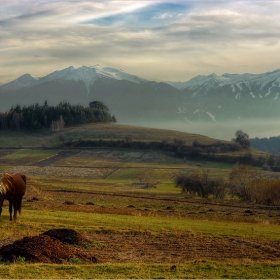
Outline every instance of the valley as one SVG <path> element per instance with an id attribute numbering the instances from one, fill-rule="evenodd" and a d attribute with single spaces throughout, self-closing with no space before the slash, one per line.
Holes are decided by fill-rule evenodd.
<path id="1" fill-rule="evenodd" d="M 111 139 L 113 134 L 116 140 L 124 137 L 129 133 L 136 139 L 159 141 L 168 136 L 170 140 L 176 137 L 184 138 L 189 146 L 196 138 L 202 143 L 215 143 L 216 139 L 180 132 L 100 123 L 70 127 L 56 133 L 40 132 L 29 134 L 25 132 L 24 137 L 17 137 L 8 131 L 2 137 L 2 146 L 0 150 L 0 172 L 23 172 L 27 177 L 27 192 L 24 197 L 22 212 L 16 223 L 9 221 L 7 202 L 5 202 L 1 219 L 1 246 L 9 245 L 18 240 L 29 250 L 30 255 L 19 256 L 10 264 L 2 260 L 0 276 L 4 278 L 26 277 L 33 278 L 120 278 L 167 278 L 200 278 L 198 277 L 225 278 L 243 277 L 277 278 L 278 273 L 280 241 L 279 236 L 279 228 L 280 222 L 279 207 L 246 202 L 235 198 L 220 200 L 212 198 L 202 198 L 184 193 L 174 184 L 173 177 L 180 172 L 188 173 L 200 169 L 208 169 L 214 177 L 228 178 L 233 164 L 222 162 L 213 162 L 201 159 L 175 157 L 173 152 L 149 149 L 117 148 L 60 148 L 59 136 L 62 132 L 66 139 L 74 137 Z M 81 234 L 88 243 L 72 245 L 70 252 L 78 254 L 62 260 L 52 259 L 52 252 L 48 252 L 49 259 L 48 263 L 28 261 L 31 255 L 39 256 L 35 250 L 36 246 L 22 241 L 24 237 L 35 238 L 47 230 L 71 229 Z M 156 183 L 153 187 L 146 187 L 147 180 Z M 92 261 L 87 261 L 78 256 L 91 256 Z M 278 173 L 265 172 L 266 176 L 278 176 Z M 12 147 L 7 147 L 11 136 L 13 140 Z M 44 147 L 40 147 L 40 142 L 44 140 Z M 19 136 L 24 132 L 17 132 Z"/>

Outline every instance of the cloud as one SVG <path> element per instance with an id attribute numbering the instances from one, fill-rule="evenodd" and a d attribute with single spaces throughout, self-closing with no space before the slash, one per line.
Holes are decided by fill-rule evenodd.
<path id="1" fill-rule="evenodd" d="M 203 74 L 246 71 L 254 73 L 272 71 L 280 66 L 280 59 L 278 54 L 280 38 L 280 24 L 278 19 L 280 10 L 280 3 L 276 1 L 231 1 L 96 1 L 65 1 L 10 0 L 3 3 L 3 8 L 0 12 L 0 53 L 1 57 L 0 73 L 8 73 L 0 77 L 2 83 L 16 78 L 20 75 L 29 72 L 35 76 L 45 75 L 52 71 L 71 65 L 77 66 L 100 63 L 101 65 L 122 68 L 131 73 L 155 80 L 186 80 L 198 74 Z"/>
<path id="2" fill-rule="evenodd" d="M 81 23 L 88 24 L 93 24 L 103 26 L 119 26 L 123 27 L 136 29 L 137 28 L 150 28 L 164 24 L 167 22 L 177 20 L 181 16 L 183 10 L 187 10 L 190 6 L 188 2 L 180 4 L 172 3 L 158 3 L 154 4 L 154 2 L 150 1 L 142 2 L 146 3 L 146 5 L 135 7 L 128 10 L 119 10 L 118 12 L 104 16 L 99 17 L 95 17 L 91 20 L 85 21 Z"/>

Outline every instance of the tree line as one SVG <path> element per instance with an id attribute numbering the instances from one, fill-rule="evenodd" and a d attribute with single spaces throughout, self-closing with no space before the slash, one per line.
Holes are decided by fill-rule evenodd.
<path id="1" fill-rule="evenodd" d="M 81 124 L 96 122 L 116 122 L 116 118 L 109 113 L 108 107 L 99 101 L 94 101 L 90 102 L 88 108 L 80 105 L 72 105 L 68 102 L 65 101 L 61 102 L 56 106 L 49 106 L 46 100 L 43 106 L 38 104 L 38 103 L 28 106 L 21 107 L 21 105 L 12 106 L 8 112 L 0 113 L 0 129 L 25 129 L 36 130 L 44 128 L 50 128 L 52 122 L 58 120 L 62 116 L 66 126 L 70 125 Z"/>
<path id="2" fill-rule="evenodd" d="M 258 137 L 250 139 L 251 146 L 256 149 L 261 151 L 273 154 L 279 154 L 280 152 L 280 136 L 272 136 L 274 137 L 264 138 L 258 138 Z"/>

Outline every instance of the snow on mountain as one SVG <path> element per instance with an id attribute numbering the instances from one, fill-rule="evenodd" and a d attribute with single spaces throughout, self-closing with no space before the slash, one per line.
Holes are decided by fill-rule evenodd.
<path id="1" fill-rule="evenodd" d="M 67 68 L 62 70 L 58 70 L 47 75 L 38 79 L 36 84 L 46 82 L 50 81 L 67 77 L 71 72 L 75 70 L 76 69 L 72 66 L 71 66 Z"/>
<path id="2" fill-rule="evenodd" d="M 119 80 L 125 80 L 130 81 L 135 83 L 139 83 L 147 80 L 127 73 L 122 70 L 107 67 L 103 67 L 98 64 L 94 66 L 83 66 L 77 69 L 72 66 L 68 68 L 58 71 L 56 71 L 40 79 L 40 81 L 48 81 L 56 79 L 63 79 L 67 80 L 84 81 L 88 85 L 92 84 L 93 82 L 101 77 L 105 78 L 109 78 Z"/>
<path id="3" fill-rule="evenodd" d="M 103 75 L 103 76 L 118 80 L 125 80 L 133 82 L 139 84 L 140 82 L 144 82 L 147 81 L 147 80 L 134 75 L 129 74 L 120 69 L 120 70 L 112 68 L 106 67 L 104 68 L 97 64 L 96 66 L 93 66 L 89 68 L 94 68 L 98 74 Z"/>
<path id="4" fill-rule="evenodd" d="M 280 69 L 274 71 L 261 74 L 251 74 L 247 73 L 239 75 L 240 74 L 232 74 L 226 73 L 220 76 L 219 76 L 214 73 L 210 75 L 206 76 L 202 75 L 199 75 L 187 81 L 183 82 L 166 82 L 169 84 L 177 88 L 178 89 L 183 90 L 181 89 L 193 90 L 199 87 L 203 87 L 207 88 L 212 87 L 220 87 L 228 85 L 232 86 L 232 91 L 234 92 L 236 88 L 242 90 L 241 82 L 245 85 L 250 88 L 255 87 L 259 87 L 257 88 L 262 89 L 269 83 L 277 80 L 273 86 L 280 86 Z"/>
<path id="5" fill-rule="evenodd" d="M 24 74 L 15 80 L 11 82 L 1 86 L 0 89 L 0 90 L 4 92 L 7 91 L 20 89 L 24 87 L 28 86 L 34 82 L 35 80 L 36 79 L 29 74 Z"/>

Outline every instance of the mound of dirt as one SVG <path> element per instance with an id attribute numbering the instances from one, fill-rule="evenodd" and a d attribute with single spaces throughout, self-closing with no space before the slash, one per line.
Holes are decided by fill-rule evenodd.
<path id="1" fill-rule="evenodd" d="M 24 258 L 24 261 L 35 263 L 35 262 L 52 263 L 62 263 L 65 261 L 77 260 L 78 259 L 84 262 L 92 262 L 96 263 L 97 259 L 94 257 L 89 255 L 80 248 L 75 247 L 61 241 L 57 238 L 47 235 L 51 232 L 51 234 L 63 239 L 67 236 L 70 237 L 74 236 L 75 238 L 66 239 L 66 241 L 73 240 L 78 244 L 81 240 L 85 240 L 83 237 L 73 230 L 53 230 L 46 232 L 47 234 L 42 234 L 38 236 L 28 237 L 18 240 L 11 244 L 4 246 L 0 247 L 0 256 L 3 262 L 7 262 L 7 261 L 11 262 L 19 260 Z M 70 232 L 73 235 L 69 235 Z"/>
<path id="2" fill-rule="evenodd" d="M 72 245 L 82 245 L 86 243 L 90 243 L 90 241 L 82 235 L 76 231 L 72 229 L 53 229 L 43 233 L 42 235 L 46 235 L 52 238 L 58 239 L 59 241 Z"/>

